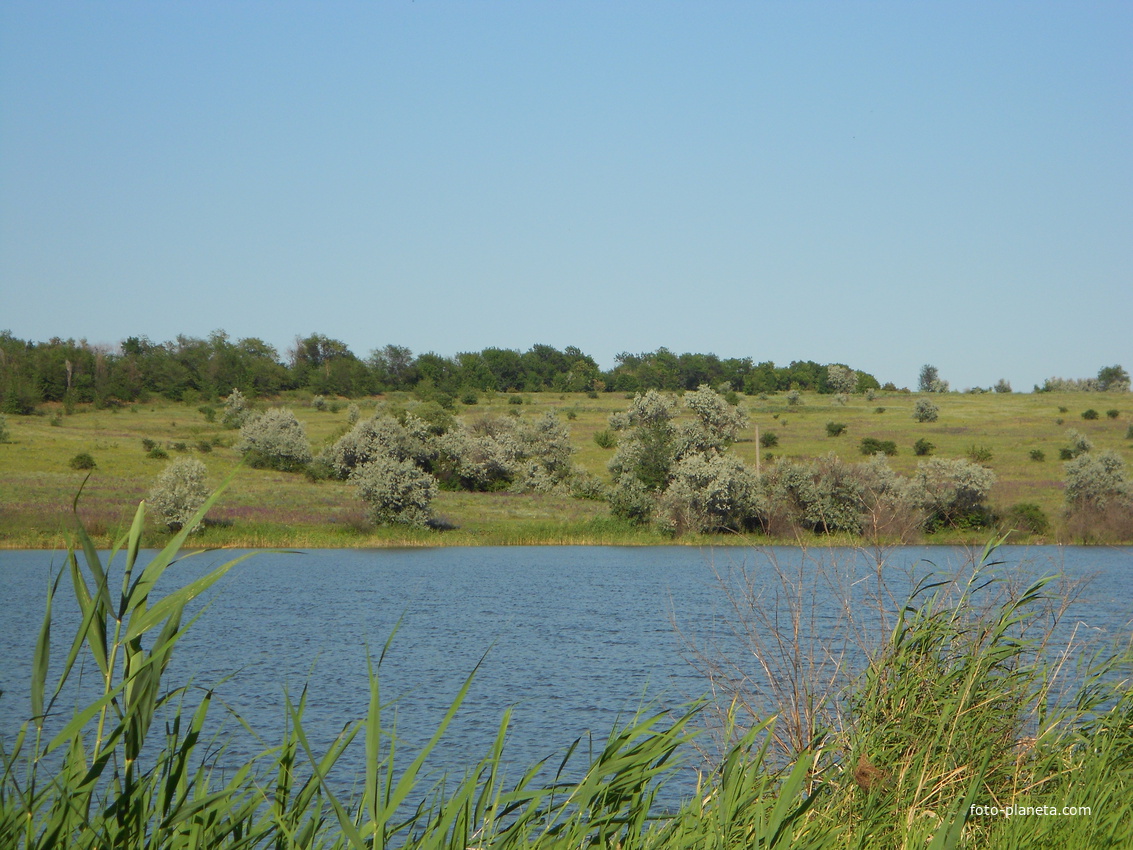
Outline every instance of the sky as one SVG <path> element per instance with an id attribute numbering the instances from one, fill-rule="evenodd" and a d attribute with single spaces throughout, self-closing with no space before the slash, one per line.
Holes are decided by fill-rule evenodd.
<path id="1" fill-rule="evenodd" d="M 1105 365 L 1133 366 L 1133 8 L 1129 2 L 434 2 L 0 2 L 0 326 L 22 339 L 81 338 L 114 346 L 128 336 L 259 337 L 285 353 L 297 337 L 317 332 L 344 341 L 361 357 L 389 343 L 448 356 L 489 347 L 577 346 L 609 369 L 619 353 L 668 349 L 775 361 L 840 362 L 912 388 L 923 364 L 932 363 L 955 390 L 1009 380 L 1018 392 L 1052 377 L 1092 377 Z"/>

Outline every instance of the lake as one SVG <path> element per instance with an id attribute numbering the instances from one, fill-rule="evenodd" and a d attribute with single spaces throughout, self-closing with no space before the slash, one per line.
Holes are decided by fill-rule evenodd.
<path id="1" fill-rule="evenodd" d="M 427 739 L 467 676 L 476 670 L 473 688 L 436 759 L 436 768 L 460 772 L 486 753 L 506 707 L 515 707 L 506 758 L 517 770 L 565 748 L 589 730 L 599 745 L 612 725 L 647 703 L 672 708 L 706 693 L 709 683 L 688 661 L 691 644 L 738 661 L 738 671 L 751 660 L 733 627 L 737 616 L 727 589 L 752 588 L 758 613 L 790 619 L 782 576 L 798 588 L 801 641 L 846 639 L 843 595 L 861 618 L 850 631 L 856 647 L 882 640 L 886 631 L 871 614 L 879 571 L 894 597 L 884 603 L 892 614 L 909 586 L 909 571 L 957 575 L 974 555 L 961 547 L 905 547 L 886 550 L 688 548 L 516 547 L 391 550 L 319 550 L 295 554 L 265 551 L 239 565 L 208 596 L 208 607 L 176 651 L 172 682 L 191 676 L 199 686 L 210 686 L 272 744 L 284 723 L 284 691 L 309 690 L 306 724 L 318 753 L 348 721 L 363 718 L 367 708 L 366 651 L 378 655 L 397 623 L 401 626 L 379 670 L 383 698 L 397 698 L 398 731 L 411 751 Z M 1133 608 L 1133 548 L 1005 547 L 998 552 L 1003 574 L 1019 578 L 1063 571 L 1068 577 L 1093 577 L 1062 626 L 1062 638 L 1110 640 L 1129 629 Z M 26 714 L 30 661 L 49 579 L 63 562 L 61 553 L 0 550 L 0 732 L 7 741 Z M 169 590 L 240 553 L 199 553 L 170 568 L 158 589 Z M 77 610 L 65 576 L 58 599 L 53 648 L 56 660 L 66 652 Z M 255 750 L 251 741 L 237 742 L 234 755 Z"/>

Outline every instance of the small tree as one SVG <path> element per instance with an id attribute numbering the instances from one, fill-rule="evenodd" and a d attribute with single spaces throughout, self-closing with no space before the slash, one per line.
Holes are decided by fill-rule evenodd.
<path id="1" fill-rule="evenodd" d="M 149 502 L 170 532 L 180 530 L 194 515 L 208 498 L 208 490 L 205 484 L 207 469 L 202 462 L 194 458 L 181 458 L 169 464 L 157 478 L 149 494 Z"/>
<path id="2" fill-rule="evenodd" d="M 827 383 L 835 393 L 848 394 L 855 392 L 858 381 L 858 374 L 853 370 L 839 364 L 832 364 L 827 367 Z"/>
<path id="3" fill-rule="evenodd" d="M 299 470 L 313 459 L 305 431 L 292 412 L 285 408 L 273 408 L 247 421 L 241 429 L 240 440 L 235 448 L 256 468 L 267 468 L 289 471 Z"/>
<path id="4" fill-rule="evenodd" d="M 918 388 L 920 392 L 935 392 L 934 388 L 939 382 L 938 368 L 930 364 L 925 364 L 921 369 L 918 382 Z"/>
<path id="5" fill-rule="evenodd" d="M 994 389 L 996 393 L 1012 393 L 1013 391 L 1010 382 L 1002 378 L 996 383 Z"/>
<path id="6" fill-rule="evenodd" d="M 367 505 L 370 518 L 378 525 L 394 524 L 427 527 L 432 519 L 431 504 L 438 491 L 437 481 L 432 475 L 422 470 L 410 460 L 399 460 L 388 456 L 376 458 L 355 469 L 350 477 L 357 487 L 358 494 Z"/>
<path id="7" fill-rule="evenodd" d="M 237 429 L 242 427 L 248 419 L 251 413 L 247 400 L 237 387 L 233 389 L 225 401 L 222 419 L 224 427 L 232 429 Z"/>
<path id="8" fill-rule="evenodd" d="M 937 421 L 939 413 L 939 406 L 928 399 L 918 399 L 916 403 L 913 415 L 914 420 L 920 423 Z"/>
<path id="9" fill-rule="evenodd" d="M 1120 364 L 1100 369 L 1097 378 L 1098 390 L 1113 392 L 1128 392 L 1130 388 L 1130 377 L 1127 371 Z"/>

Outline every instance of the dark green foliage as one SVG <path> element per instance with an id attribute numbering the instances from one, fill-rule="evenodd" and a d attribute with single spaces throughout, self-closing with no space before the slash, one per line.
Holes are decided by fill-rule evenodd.
<path id="1" fill-rule="evenodd" d="M 874 413 L 877 414 L 883 414 L 886 410 L 886 408 L 882 406 L 879 406 L 875 408 Z"/>
<path id="2" fill-rule="evenodd" d="M 1068 412 L 1068 408 L 1065 406 L 1059 406 L 1058 409 L 1059 413 L 1063 413 L 1063 414 Z"/>
<path id="3" fill-rule="evenodd" d="M 1102 391 L 1130 391 L 1130 375 L 1120 364 L 1100 369 L 1097 378 L 1098 387 Z"/>
<path id="4" fill-rule="evenodd" d="M 916 456 L 929 456 L 937 446 L 922 437 L 914 443 L 914 452 Z"/>
<path id="5" fill-rule="evenodd" d="M 215 408 L 209 405 L 203 405 L 198 408 L 198 412 L 202 414 L 207 422 L 211 423 L 215 421 L 216 419 L 217 412 Z"/>
<path id="6" fill-rule="evenodd" d="M 1032 461 L 1041 462 L 1045 461 L 1045 454 L 1042 449 L 1035 448 L 1029 451 L 1029 456 Z"/>
<path id="7" fill-rule="evenodd" d="M 70 459 L 69 465 L 72 469 L 79 470 L 91 470 L 96 468 L 96 463 L 92 456 L 86 452 L 81 452 Z"/>
<path id="8" fill-rule="evenodd" d="M 199 452 L 204 453 L 211 453 L 213 446 L 211 442 L 207 440 L 202 440 L 197 442 L 196 447 Z"/>
<path id="9" fill-rule="evenodd" d="M 156 445 L 147 452 L 147 457 L 151 459 L 168 459 L 169 456 L 167 451 L 160 445 Z"/>
<path id="10" fill-rule="evenodd" d="M 594 438 L 594 442 L 600 447 L 604 449 L 611 449 L 617 446 L 617 436 L 611 429 L 604 429 L 595 433 Z"/>
<path id="11" fill-rule="evenodd" d="M 1098 412 L 1094 409 L 1090 408 L 1082 412 L 1081 417 L 1086 420 L 1097 420 L 1099 416 Z"/>
<path id="12" fill-rule="evenodd" d="M 1119 410 L 1115 409 L 1108 409 L 1106 413 L 1107 418 L 1113 419 L 1117 419 L 1120 414 Z"/>
<path id="13" fill-rule="evenodd" d="M 157 445 L 156 441 L 149 438 L 143 438 L 142 443 L 144 451 L 149 452 L 153 450 Z"/>
<path id="14" fill-rule="evenodd" d="M 777 433 L 773 431 L 763 431 L 759 437 L 759 443 L 764 448 L 770 448 L 778 446 L 779 440 Z"/>
<path id="15" fill-rule="evenodd" d="M 832 437 L 840 436 L 845 433 L 847 427 L 845 423 L 831 421 L 826 423 L 826 430 L 827 436 Z"/>
<path id="16" fill-rule="evenodd" d="M 1076 456 L 1074 451 L 1068 447 L 1061 447 L 1059 450 L 1059 455 L 1061 460 L 1072 460 Z"/>
<path id="17" fill-rule="evenodd" d="M 1127 429 L 1125 436 L 1126 439 L 1133 439 L 1133 424 L 1130 424 Z"/>
<path id="18" fill-rule="evenodd" d="M 1033 503 L 1018 503 L 1009 510 L 1007 516 L 1007 522 L 1013 529 L 1033 534 L 1045 534 L 1049 529 L 1050 525 L 1049 520 L 1044 511 L 1037 505 Z"/>
<path id="19" fill-rule="evenodd" d="M 171 446 L 174 451 L 181 452 L 185 452 L 188 450 L 188 446 L 186 442 L 180 441 L 176 441 L 178 442 L 173 442 Z"/>
<path id="20" fill-rule="evenodd" d="M 520 405 L 524 404 L 524 400 L 522 396 L 518 395 L 510 395 L 508 398 L 508 403 L 512 405 Z"/>
<path id="21" fill-rule="evenodd" d="M 989 447 L 973 445 L 968 448 L 966 453 L 969 459 L 976 463 L 987 463 L 992 459 L 993 453 Z"/>
<path id="22" fill-rule="evenodd" d="M 461 394 L 460 399 L 461 403 L 467 406 L 475 405 L 478 404 L 479 398 L 478 393 L 473 389 L 465 389 Z"/>
<path id="23" fill-rule="evenodd" d="M 882 440 L 872 437 L 866 437 L 861 440 L 860 445 L 860 451 L 864 455 L 884 454 L 888 456 L 893 456 L 897 454 L 897 447 L 895 441 L 889 440 Z"/>

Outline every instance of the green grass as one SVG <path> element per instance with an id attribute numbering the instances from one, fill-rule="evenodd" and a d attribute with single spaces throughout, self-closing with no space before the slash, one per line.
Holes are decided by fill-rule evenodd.
<path id="1" fill-rule="evenodd" d="M 238 433 L 209 422 L 194 406 L 160 401 L 107 410 L 79 407 L 54 427 L 50 422 L 60 410 L 46 404 L 43 416 L 7 417 L 11 440 L 0 447 L 0 546 L 19 548 L 62 546 L 68 506 L 87 472 L 72 469 L 68 462 L 79 453 L 88 452 L 96 462 L 79 511 L 101 546 L 131 519 L 116 507 L 141 500 L 167 461 L 147 458 L 141 440 L 151 438 L 176 458 L 172 444 L 183 443 L 207 465 L 214 484 L 236 469 L 229 499 L 209 517 L 219 523 L 199 538 L 215 546 L 367 546 L 601 542 L 635 544 L 672 542 L 660 535 L 598 522 L 609 513 L 603 504 L 553 496 L 494 493 L 441 493 L 435 511 L 455 530 L 427 535 L 371 528 L 350 484 L 331 481 L 311 483 L 301 475 L 240 468 L 233 447 Z M 1062 520 L 1062 464 L 1056 459 L 1071 426 L 1085 434 L 1098 450 L 1113 448 L 1132 461 L 1128 415 L 1084 421 L 1079 414 L 1088 404 L 1104 409 L 1122 409 L 1128 394 L 948 394 L 932 396 L 941 413 L 935 423 L 915 423 L 912 416 L 917 394 L 888 393 L 871 400 L 855 395 L 843 406 L 830 397 L 804 393 L 801 405 L 789 406 L 784 396 L 742 398 L 752 423 L 732 449 L 748 464 L 767 463 L 770 456 L 809 460 L 833 452 L 849 462 L 862 461 L 858 447 L 863 437 L 895 441 L 899 453 L 889 461 L 898 472 L 908 474 L 918 462 L 913 447 L 919 438 L 934 443 L 933 457 L 966 458 L 974 445 L 991 454 L 987 464 L 999 477 L 991 496 L 992 507 L 1003 516 L 1017 503 L 1035 504 L 1053 521 L 1050 532 L 1040 540 L 1071 542 Z M 456 414 L 466 421 L 483 414 L 536 416 L 553 409 L 570 425 L 576 464 L 606 480 L 606 465 L 614 451 L 595 444 L 594 435 L 606 429 L 609 414 L 627 407 L 624 394 L 606 393 L 593 400 L 582 394 L 531 393 L 520 406 L 508 404 L 509 395 L 485 393 L 476 406 L 457 405 Z M 289 403 L 306 428 L 316 451 L 348 428 L 348 405 L 334 413 L 317 411 L 297 398 Z M 974 542 L 969 533 L 933 534 L 929 542 Z M 771 449 L 758 447 L 756 432 L 775 431 L 779 443 Z M 151 525 L 145 532 L 146 545 L 160 545 L 168 538 Z M 831 438 L 825 427 L 834 419 L 846 425 L 845 433 Z M 360 400 L 363 416 L 371 414 L 378 400 Z M 196 448 L 202 440 L 220 443 L 206 454 Z M 388 401 L 412 404 L 412 396 L 394 393 Z M 1031 460 L 1033 450 L 1043 451 L 1046 461 Z"/>
<path id="2" fill-rule="evenodd" d="M 1081 671 L 1076 690 L 1053 700 L 1062 662 L 1051 638 L 1050 612 L 1063 610 L 1048 578 L 1012 592 L 989 548 L 966 581 L 955 584 L 925 579 L 897 612 L 895 624 L 861 670 L 847 672 L 848 686 L 817 696 L 821 704 L 845 706 L 842 718 L 773 758 L 776 715 L 742 723 L 735 702 L 718 706 L 726 719 L 720 756 L 703 763 L 698 791 L 675 807 L 660 808 L 657 793 L 675 765 L 700 759 L 696 743 L 703 704 L 675 712 L 645 713 L 610 731 L 604 745 L 575 772 L 563 768 L 582 758 L 577 746 L 548 764 L 562 764 L 552 782 L 537 781 L 540 764 L 507 781 L 503 772 L 509 713 L 503 711 L 494 743 L 479 762 L 435 785 L 425 784 L 425 766 L 459 710 L 476 672 L 470 671 L 431 739 L 418 752 L 402 752 L 378 674 L 386 650 L 369 660 L 367 716 L 351 721 L 326 752 L 314 752 L 304 732 L 307 692 L 287 701 L 287 720 L 275 743 L 243 765 L 222 768 L 226 739 L 208 735 L 209 716 L 221 703 L 211 689 L 190 712 L 181 702 L 188 685 L 167 680 L 170 660 L 187 628 L 185 606 L 235 566 L 239 558 L 160 598 L 153 591 L 208 506 L 143 569 L 137 565 L 145 519 L 142 506 L 106 562 L 81 526 L 50 592 L 33 659 L 27 722 L 0 737 L 0 846 L 22 850 L 54 848 L 408 848 L 610 848 L 651 850 L 697 848 L 1046 848 L 1127 847 L 1133 843 L 1133 697 L 1128 642 Z M 365 749 L 365 782 L 351 798 L 335 792 L 335 763 L 354 741 Z M 992 817 L 973 814 L 974 806 L 1089 807 L 1089 815 Z M 82 621 L 61 642 L 51 603 L 66 581 L 79 602 Z M 90 700 L 67 705 L 68 681 L 79 674 L 98 682 Z M 111 561 L 124 561 L 121 591 L 110 588 Z"/>

